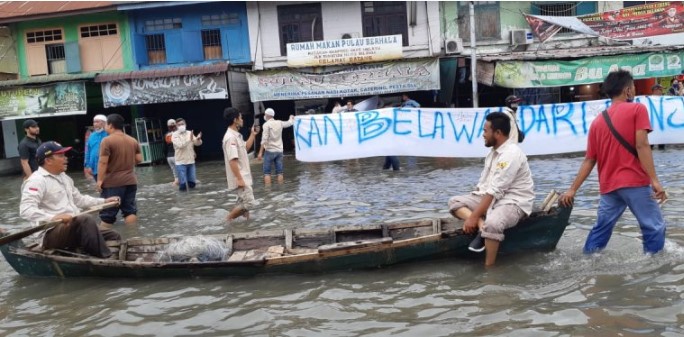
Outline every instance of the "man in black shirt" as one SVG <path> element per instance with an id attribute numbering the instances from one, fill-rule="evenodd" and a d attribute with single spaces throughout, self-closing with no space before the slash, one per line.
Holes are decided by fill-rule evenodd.
<path id="1" fill-rule="evenodd" d="M 29 119 L 23 122 L 23 125 L 26 136 L 21 141 L 18 146 L 18 148 L 24 179 L 27 179 L 32 173 L 38 169 L 38 165 L 36 159 L 36 152 L 42 141 L 38 137 L 40 130 L 38 124 L 35 120 Z"/>

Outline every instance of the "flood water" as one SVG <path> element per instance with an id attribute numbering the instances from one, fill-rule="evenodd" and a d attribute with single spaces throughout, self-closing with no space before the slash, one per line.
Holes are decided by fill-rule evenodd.
<path id="1" fill-rule="evenodd" d="M 450 259 L 392 266 L 380 269 L 309 275 L 272 275 L 249 278 L 148 280 L 116 279 L 35 279 L 20 277 L 0 256 L 0 336 L 470 336 L 684 336 L 684 149 L 672 147 L 653 151 L 658 172 L 672 199 L 663 207 L 668 229 L 665 253 L 651 257 L 642 254 L 639 226 L 628 211 L 618 224 L 607 250 L 598 256 L 584 257 L 580 249 L 594 221 L 599 189 L 594 171 L 578 194 L 571 221 L 555 251 L 500 257 L 495 268 L 484 270 L 482 260 Z M 448 216 L 445 205 L 449 196 L 470 192 L 479 177 L 483 161 L 401 157 L 402 172 L 381 171 L 383 157 L 317 164 L 298 162 L 290 155 L 286 159 L 286 184 L 267 187 L 257 178 L 254 188 L 259 206 L 250 219 L 227 225 L 224 220 L 233 198 L 227 193 L 223 161 L 198 163 L 198 189 L 182 194 L 169 184 L 173 176 L 166 165 L 137 168 L 140 184 L 138 195 L 140 224 L 127 228 L 119 221 L 116 227 L 124 237 L 181 234 L 210 234 L 231 231 L 389 222 L 397 220 Z M 530 158 L 539 201 L 552 189 L 564 190 L 569 186 L 583 158 L 576 156 Z M 24 223 L 18 216 L 20 177 L 3 177 L 0 189 L 0 223 L 5 229 L 16 230 Z M 94 193 L 94 185 L 87 182 L 81 172 L 69 172 L 82 192 Z M 260 178 L 259 163 L 251 166 Z"/>

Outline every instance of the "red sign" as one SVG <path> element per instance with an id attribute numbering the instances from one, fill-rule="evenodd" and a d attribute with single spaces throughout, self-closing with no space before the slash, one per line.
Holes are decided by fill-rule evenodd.
<path id="1" fill-rule="evenodd" d="M 583 16 L 579 16 L 578 19 L 602 36 L 614 39 L 632 39 L 653 36 L 684 32 L 684 4 L 680 1 L 675 2 L 666 2 L 650 3 L 643 5 L 630 7 L 619 10 L 611 11 Z"/>

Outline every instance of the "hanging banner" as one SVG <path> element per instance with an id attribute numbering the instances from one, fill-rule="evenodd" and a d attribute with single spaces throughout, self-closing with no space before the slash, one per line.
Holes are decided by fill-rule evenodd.
<path id="1" fill-rule="evenodd" d="M 486 115 L 492 112 L 502 111 L 502 107 L 492 108 L 443 109 L 433 108 L 396 108 L 334 114 L 297 116 L 293 125 L 297 159 L 301 161 L 316 162 L 392 155 L 430 157 L 484 157 L 490 149 L 485 147 L 482 136 Z M 528 106 L 521 106 L 518 111 L 519 125 L 526 135 L 521 147 L 527 155 L 543 155 L 586 151 L 588 132 L 592 121 L 610 105 L 610 100 Z M 668 96 L 637 96 L 636 101 L 644 104 L 648 109 L 653 131 L 648 135 L 651 144 L 684 144 L 684 97 Z"/>
<path id="2" fill-rule="evenodd" d="M 354 66 L 337 71 L 320 74 L 298 72 L 290 69 L 264 71 L 256 73 L 247 73 L 251 102 L 278 100 L 290 100 L 375 95 L 424 90 L 435 90 L 440 88 L 439 59 L 429 59 L 427 60 L 403 61 Z"/>
<path id="3" fill-rule="evenodd" d="M 187 75 L 142 79 L 130 79 L 107 82 L 102 83 L 103 104 L 105 108 L 131 105 L 186 101 L 193 101 L 209 99 L 228 99 L 228 88 L 225 73 Z"/>
<path id="4" fill-rule="evenodd" d="M 41 86 L 27 86 L 7 88 L 0 89 L 0 119 L 10 119 L 35 118 L 51 116 L 81 114 L 86 114 L 86 99 L 85 82 L 62 82 L 59 83 Z"/>
<path id="5" fill-rule="evenodd" d="M 399 59 L 403 58 L 402 35 L 393 35 L 333 40 L 287 43 L 287 63 L 288 67 L 311 67 L 333 65 L 368 63 Z"/>
<path id="6" fill-rule="evenodd" d="M 538 38 L 540 42 L 544 42 L 552 37 L 562 29 L 562 27 L 553 24 L 549 22 L 543 20 L 532 15 L 523 14 L 533 34 Z"/>
<path id="7" fill-rule="evenodd" d="M 684 58 L 684 52 L 658 52 L 660 53 L 628 54 L 608 56 L 599 56 L 566 61 L 559 60 L 537 61 L 501 61 L 496 64 L 494 80 L 495 84 L 503 87 L 512 88 L 553 87 L 595 83 L 602 82 L 609 72 L 619 69 L 629 70 L 635 79 L 659 77 L 679 75 L 682 70 L 682 62 Z"/>
<path id="8" fill-rule="evenodd" d="M 649 3 L 642 5 L 625 8 L 618 10 L 581 16 L 578 17 L 582 22 L 602 36 L 614 39 L 632 39 L 653 36 L 684 32 L 684 4 L 680 1 L 674 2 L 665 2 Z"/>

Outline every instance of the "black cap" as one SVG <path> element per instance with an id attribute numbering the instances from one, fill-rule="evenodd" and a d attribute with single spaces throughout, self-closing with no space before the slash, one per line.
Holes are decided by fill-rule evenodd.
<path id="1" fill-rule="evenodd" d="M 25 129 L 30 127 L 34 127 L 38 126 L 38 123 L 36 121 L 32 119 L 28 119 L 23 122 L 23 128 Z"/>
<path id="2" fill-rule="evenodd" d="M 54 154 L 60 154 L 65 153 L 72 149 L 72 147 L 63 147 L 58 143 L 54 141 L 49 141 L 41 144 L 38 148 L 36 154 L 36 159 L 41 166 L 47 156 L 48 157 Z"/>

